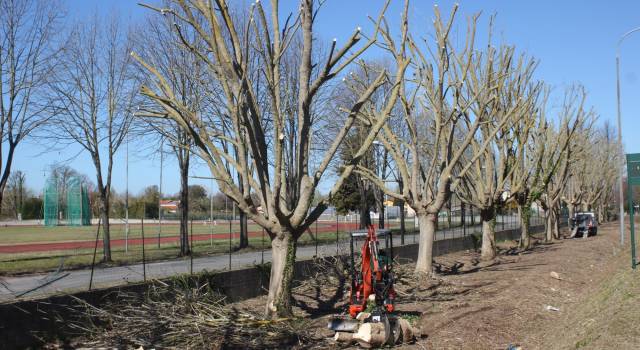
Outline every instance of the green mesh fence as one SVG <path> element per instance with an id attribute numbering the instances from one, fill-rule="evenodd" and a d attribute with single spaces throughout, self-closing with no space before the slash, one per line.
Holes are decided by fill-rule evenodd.
<path id="1" fill-rule="evenodd" d="M 89 199 L 89 193 L 87 188 L 85 184 L 82 184 L 82 192 L 83 190 L 82 201 L 83 210 L 82 219 L 82 224 L 85 225 L 91 225 L 91 211 Z"/>
<path id="2" fill-rule="evenodd" d="M 55 178 L 51 177 L 46 181 L 44 191 L 44 224 L 47 226 L 54 226 L 58 225 L 58 214 L 59 210 L 58 205 L 58 191 L 57 182 Z"/>
<path id="3" fill-rule="evenodd" d="M 67 224 L 73 226 L 90 225 L 90 215 L 88 195 L 86 186 L 81 181 L 78 177 L 71 177 L 67 183 L 67 195 L 66 202 Z"/>

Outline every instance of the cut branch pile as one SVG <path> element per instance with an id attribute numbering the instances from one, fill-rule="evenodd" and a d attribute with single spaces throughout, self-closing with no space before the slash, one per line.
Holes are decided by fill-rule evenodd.
<path id="1" fill-rule="evenodd" d="M 98 308 L 80 300 L 74 310 L 80 317 L 70 326 L 83 334 L 83 339 L 76 345 L 95 347 L 137 348 L 142 347 L 193 349 L 205 348 L 210 349 L 235 348 L 256 349 L 294 347 L 304 344 L 307 338 L 303 322 L 299 322 L 295 319 L 284 319 L 264 320 L 255 315 L 226 304 L 223 298 L 206 284 L 198 287 L 190 287 L 185 284 L 176 287 L 157 281 L 143 298 L 130 293 L 122 293 L 116 297 L 117 302 Z"/>

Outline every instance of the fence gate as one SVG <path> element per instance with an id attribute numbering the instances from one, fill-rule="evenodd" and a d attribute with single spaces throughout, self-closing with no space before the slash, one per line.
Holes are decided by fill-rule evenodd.
<path id="1" fill-rule="evenodd" d="M 635 228 L 634 221 L 634 211 L 633 186 L 640 186 L 640 152 L 635 154 L 626 154 L 627 166 L 627 181 L 628 201 L 630 217 L 630 231 L 632 268 L 635 269 L 638 264 L 636 260 Z"/>

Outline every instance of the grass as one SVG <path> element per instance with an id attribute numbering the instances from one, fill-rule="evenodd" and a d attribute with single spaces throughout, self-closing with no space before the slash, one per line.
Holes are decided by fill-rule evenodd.
<path id="1" fill-rule="evenodd" d="M 93 248 L 79 248 L 81 249 L 20 253 L 0 254 L 0 275 L 10 275 L 54 270 L 61 266 L 65 269 L 75 269 L 90 266 L 93 258 Z M 94 241 L 97 227 L 95 225 L 82 227 L 60 226 L 53 227 L 35 226 L 20 226 L 0 227 L 0 245 L 79 241 Z M 158 248 L 157 239 L 160 229 L 159 225 L 145 223 L 145 261 L 153 261 L 179 258 L 179 244 L 177 240 L 180 227 L 176 224 L 163 224 L 161 237 L 177 237 L 175 242 L 162 242 Z M 207 239 L 193 242 L 194 257 L 228 253 L 230 240 L 217 238 L 211 241 Z M 124 265 L 142 262 L 142 246 L 130 244 L 126 253 L 123 246 L 112 245 L 112 257 L 114 265 Z M 270 249 L 270 239 L 265 233 L 264 242 L 261 237 L 249 237 L 249 250 L 257 250 Z M 114 221 L 111 226 L 111 239 L 125 239 L 125 225 Z M 201 222 L 193 222 L 194 235 L 207 235 L 212 233 L 212 227 Z M 318 244 L 335 242 L 336 232 L 332 232 L 318 232 Z M 229 225 L 224 221 L 220 221 L 213 228 L 213 234 L 229 234 Z M 140 224 L 130 224 L 129 239 L 141 239 Z M 238 238 L 239 225 L 236 221 L 231 228 L 235 238 L 231 241 L 232 250 L 239 245 Z M 299 246 L 315 243 L 313 236 L 306 233 L 299 238 Z M 415 223 L 411 220 L 407 220 L 405 225 L 408 233 L 413 232 Z M 325 221 L 317 225 L 319 231 L 327 228 L 334 221 Z M 260 232 L 261 228 L 254 224 L 249 224 L 249 232 Z M 399 228 L 399 222 L 390 220 L 390 227 L 396 232 Z M 98 242 L 97 262 L 102 258 L 101 242 Z M 340 240 L 348 238 L 346 231 L 339 231 Z M 439 228 L 446 228 L 447 222 L 443 220 L 439 223 Z M 311 225 L 311 232 L 315 234 L 316 225 Z M 453 219 L 452 226 L 460 223 Z M 410 239 L 407 243 L 414 242 Z M 468 235 L 474 232 L 468 231 Z"/>
<path id="2" fill-rule="evenodd" d="M 0 244 L 4 245 L 15 244 L 39 243 L 94 240 L 96 232 L 96 225 L 91 226 L 57 226 L 53 227 L 39 226 L 14 226 L 0 227 Z M 194 234 L 225 234 L 229 232 L 229 226 L 227 222 L 219 221 L 217 225 L 211 226 L 196 222 L 193 223 Z M 110 227 L 111 239 L 125 239 L 125 228 L 124 224 L 117 223 L 117 224 L 112 223 Z M 179 226 L 176 224 L 162 224 L 162 230 L 161 237 L 176 237 L 179 233 Z M 160 225 L 156 224 L 149 224 L 145 223 L 145 235 L 149 237 L 156 237 L 160 231 Z M 137 238 L 141 236 L 141 231 L 140 224 L 130 224 L 129 237 Z M 258 231 L 262 229 L 254 224 L 249 224 L 248 231 Z M 239 224 L 235 222 L 232 226 L 232 231 L 239 231 Z"/>
<path id="3" fill-rule="evenodd" d="M 6 254 L 0 255 L 0 275 L 8 275 L 55 270 L 62 264 L 63 269 L 75 269 L 90 266 L 93 258 L 93 248 L 84 249 Z M 154 261 L 179 258 L 179 246 L 178 242 L 161 243 L 159 248 L 155 239 L 151 238 L 147 242 L 145 238 L 145 261 Z M 197 241 L 193 242 L 194 257 L 228 253 L 229 249 L 229 240 L 215 240 Z M 142 245 L 131 245 L 126 253 L 123 246 L 112 247 L 113 265 L 124 265 L 142 262 Z M 270 238 L 265 234 L 264 240 L 260 237 L 249 237 L 249 247 L 244 251 L 257 251 L 270 249 Z M 323 244 L 335 242 L 336 236 L 335 232 L 318 233 L 318 244 Z M 304 234 L 298 241 L 300 246 L 305 245 L 315 244 L 315 240 L 309 234 Z M 236 253 L 235 248 L 240 244 L 237 238 L 231 240 L 232 251 Z M 102 255 L 101 245 L 99 241 L 96 259 L 98 262 Z M 339 232 L 339 240 L 346 239 L 347 232 Z"/>
<path id="4" fill-rule="evenodd" d="M 573 306 L 567 318 L 558 323 L 556 331 L 550 334 L 544 346 L 550 349 L 602 349 L 606 348 L 625 349 L 636 349 L 640 338 L 640 329 L 637 321 L 640 310 L 640 280 L 637 275 L 637 271 L 632 271 L 628 267 L 606 279 L 596 290 L 585 300 Z M 559 330 L 572 330 L 569 332 Z"/>

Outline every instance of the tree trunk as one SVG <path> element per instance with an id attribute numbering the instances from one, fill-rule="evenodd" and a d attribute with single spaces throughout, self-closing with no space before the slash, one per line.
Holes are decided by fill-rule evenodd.
<path id="1" fill-rule="evenodd" d="M 474 209 L 473 211 L 474 207 L 472 205 L 470 208 L 470 225 L 473 226 L 475 225 L 475 218 Z"/>
<path id="2" fill-rule="evenodd" d="M 560 229 L 559 225 L 560 217 L 560 210 L 561 209 L 556 206 L 555 205 L 552 209 L 553 219 L 552 217 L 553 223 L 553 237 L 556 239 L 560 239 Z"/>
<path id="3" fill-rule="evenodd" d="M 100 211 L 102 224 L 103 234 L 103 262 L 111 262 L 112 260 L 111 250 L 110 243 L 110 236 L 109 213 L 109 199 L 107 195 L 104 190 L 100 190 Z"/>
<path id="4" fill-rule="evenodd" d="M 367 204 L 361 202 L 360 208 L 359 227 L 361 229 L 367 229 L 371 224 L 370 210 Z"/>
<path id="5" fill-rule="evenodd" d="M 246 248 L 249 246 L 248 239 L 248 219 L 246 213 L 240 209 L 239 214 L 239 228 L 240 226 L 239 244 L 238 249 Z M 238 189 L 242 194 L 244 190 L 244 187 L 242 179 L 240 174 L 238 172 Z"/>
<path id="6" fill-rule="evenodd" d="M 599 205 L 598 208 L 598 219 L 599 221 L 604 223 L 605 222 L 604 213 L 604 205 Z"/>
<path id="7" fill-rule="evenodd" d="M 297 242 L 291 232 L 279 232 L 271 242 L 272 250 L 272 262 L 268 296 L 266 310 L 266 316 L 269 318 L 288 317 L 292 315 L 292 298 L 291 293 L 294 271 L 294 265 L 296 257 L 296 248 Z"/>
<path id="8" fill-rule="evenodd" d="M 247 216 L 244 211 L 240 211 L 239 213 L 239 217 L 240 233 L 239 249 L 247 248 L 249 246 L 248 239 L 248 220 Z"/>
<path id="9" fill-rule="evenodd" d="M 447 219 L 448 227 L 446 228 L 451 228 L 452 226 L 452 219 L 451 215 L 452 209 L 451 199 L 449 199 L 447 207 Z"/>
<path id="10" fill-rule="evenodd" d="M 181 163 L 180 168 L 181 178 L 180 201 L 180 255 L 185 256 L 190 254 L 189 235 L 188 226 L 189 216 L 189 202 L 188 179 L 189 160 L 187 155 Z"/>
<path id="11" fill-rule="evenodd" d="M 416 264 L 415 272 L 430 275 L 432 271 L 433 248 L 433 244 L 436 227 L 435 228 L 436 215 L 428 213 L 416 211 L 416 217 L 418 218 L 419 228 L 419 249 Z"/>
<path id="12" fill-rule="evenodd" d="M 520 218 L 521 226 L 521 235 L 519 243 L 519 249 L 526 250 L 530 248 L 530 239 L 529 230 L 531 213 L 531 209 L 529 206 L 523 205 L 518 204 L 518 213 Z"/>
<path id="13" fill-rule="evenodd" d="M 11 168 L 15 150 L 17 144 L 9 142 L 9 149 L 3 171 L 2 176 L 0 179 L 0 204 L 4 199 L 4 194 L 9 177 L 11 172 Z M 2 160 L 0 156 L 0 163 Z M 3 127 L 4 129 L 4 124 Z"/>
<path id="14" fill-rule="evenodd" d="M 553 209 L 548 207 L 545 211 L 545 242 L 552 242 L 555 238 L 554 233 L 554 229 L 555 225 L 554 220 L 555 214 Z"/>
<path id="15" fill-rule="evenodd" d="M 404 201 L 402 201 L 400 207 L 400 231 L 401 241 L 401 245 L 405 245 L 405 234 L 406 230 L 405 225 L 405 214 Z"/>
<path id="16" fill-rule="evenodd" d="M 496 256 L 495 231 L 495 207 L 488 207 L 490 208 L 481 209 L 480 213 L 482 225 L 482 235 L 481 258 L 484 260 L 493 260 Z"/>
<path id="17" fill-rule="evenodd" d="M 572 203 L 568 203 L 567 208 L 568 206 L 568 220 L 567 224 L 570 228 L 571 226 L 571 220 L 573 219 L 575 211 L 574 206 Z"/>
<path id="18" fill-rule="evenodd" d="M 362 182 L 362 180 L 358 180 L 358 189 L 360 196 L 360 202 L 359 206 L 360 216 L 359 225 L 359 229 L 367 229 L 371 225 L 371 221 L 369 204 L 367 196 L 367 191 L 366 187 Z"/>

